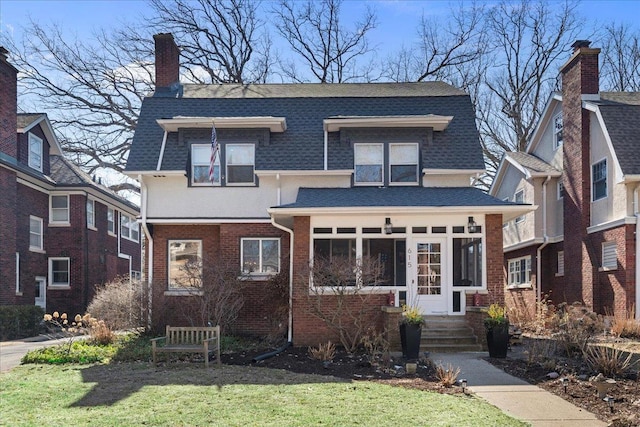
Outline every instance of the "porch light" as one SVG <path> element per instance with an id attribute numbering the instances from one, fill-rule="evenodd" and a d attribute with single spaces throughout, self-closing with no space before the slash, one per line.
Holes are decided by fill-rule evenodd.
<path id="1" fill-rule="evenodd" d="M 393 226 L 389 217 L 387 217 L 386 219 L 385 217 L 384 233 L 387 234 L 392 234 L 393 230 Z"/>
<path id="2" fill-rule="evenodd" d="M 477 225 L 475 221 L 474 222 L 474 217 L 470 216 L 469 218 L 468 216 L 468 225 L 467 225 L 469 234 L 470 233 L 476 233 L 477 231 Z"/>

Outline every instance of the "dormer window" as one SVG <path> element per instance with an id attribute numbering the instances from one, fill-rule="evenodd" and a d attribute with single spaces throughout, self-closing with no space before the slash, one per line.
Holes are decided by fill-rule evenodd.
<path id="1" fill-rule="evenodd" d="M 220 185 L 220 152 L 218 151 L 214 163 L 213 176 L 213 180 L 210 179 L 209 173 L 211 158 L 211 144 L 193 144 L 191 147 L 191 179 L 193 185 Z"/>
<path id="2" fill-rule="evenodd" d="M 389 158 L 390 180 L 391 184 L 401 184 L 418 183 L 418 143 L 396 143 L 389 146 Z"/>
<path id="3" fill-rule="evenodd" d="M 354 183 L 361 185 L 383 185 L 384 181 L 383 172 L 384 157 L 383 144 L 354 144 Z"/>
<path id="4" fill-rule="evenodd" d="M 556 149 L 563 145 L 563 121 L 562 114 L 560 114 L 554 117 L 554 141 L 555 147 Z"/>
<path id="5" fill-rule="evenodd" d="M 41 172 L 42 172 L 42 161 L 43 141 L 42 139 L 30 133 L 29 134 L 29 145 L 28 166 Z"/>
<path id="6" fill-rule="evenodd" d="M 255 144 L 226 144 L 225 150 L 226 156 L 226 184 L 253 184 L 255 181 L 254 175 L 255 161 Z"/>

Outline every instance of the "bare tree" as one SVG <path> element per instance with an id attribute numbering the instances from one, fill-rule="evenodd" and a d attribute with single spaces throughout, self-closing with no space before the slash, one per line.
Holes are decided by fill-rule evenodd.
<path id="1" fill-rule="evenodd" d="M 487 44 L 486 35 L 482 30 L 484 10 L 474 4 L 470 7 L 460 6 L 450 11 L 450 19 L 445 22 L 438 21 L 434 18 L 428 18 L 423 14 L 417 28 L 418 40 L 415 46 L 401 48 L 399 52 L 392 54 L 387 62 L 388 68 L 385 74 L 392 80 L 397 82 L 410 81 L 441 80 L 450 81 L 454 75 L 465 78 L 457 83 L 472 84 L 473 80 L 467 71 L 476 69 L 467 65 L 481 60 Z"/>
<path id="2" fill-rule="evenodd" d="M 331 258 L 316 257 L 308 272 L 301 275 L 300 280 L 307 282 L 311 277 L 311 284 L 307 298 L 307 306 L 311 314 L 323 321 L 327 328 L 338 336 L 341 344 L 350 353 L 356 350 L 369 330 L 370 326 L 375 323 L 375 316 L 379 309 L 375 303 L 376 292 L 384 276 L 383 265 L 375 258 L 364 258 L 360 261 L 343 257 L 335 256 Z"/>
<path id="3" fill-rule="evenodd" d="M 371 51 L 367 38 L 368 33 L 376 27 L 376 16 L 370 8 L 355 25 L 351 31 L 341 24 L 341 0 L 330 0 L 298 2 L 290 0 L 281 0 L 278 6 L 273 8 L 274 24 L 278 32 L 286 41 L 297 56 L 282 63 L 282 71 L 286 79 L 295 82 L 302 82 L 307 80 L 305 73 L 298 70 L 296 63 L 301 62 L 317 81 L 323 83 L 342 83 L 365 78 L 367 71 L 358 69 L 358 61 Z"/>
<path id="4" fill-rule="evenodd" d="M 602 37 L 602 68 L 601 72 L 602 86 L 612 91 L 640 91 L 640 33 L 636 32 L 634 33 L 629 25 L 610 23 L 604 27 Z"/>
<path id="5" fill-rule="evenodd" d="M 543 0 L 533 2 L 522 0 L 517 3 L 504 0 L 488 11 L 485 29 L 492 43 L 490 50 L 494 53 L 490 60 L 493 65 L 484 81 L 486 90 L 480 97 L 477 110 L 480 133 L 490 178 L 495 171 L 504 151 L 523 150 L 535 128 L 545 104 L 556 87 L 559 64 L 569 56 L 570 46 L 581 29 L 581 21 L 577 18 L 576 3 L 568 1 L 554 9 Z"/>
<path id="6" fill-rule="evenodd" d="M 150 20 L 153 29 L 173 33 L 181 50 L 182 64 L 187 80 L 198 83 L 247 83 L 264 82 L 270 74 L 272 65 L 270 36 L 265 30 L 265 22 L 258 18 L 259 2 L 248 0 L 174 0 L 169 2 L 162 0 L 149 0 L 156 14 Z"/>

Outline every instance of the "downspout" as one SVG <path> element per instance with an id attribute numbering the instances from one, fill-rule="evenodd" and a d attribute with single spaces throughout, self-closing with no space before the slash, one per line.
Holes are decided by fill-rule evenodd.
<path id="1" fill-rule="evenodd" d="M 542 300 L 541 287 L 542 283 L 541 264 L 541 254 L 543 249 L 549 244 L 549 240 L 547 232 L 547 185 L 551 178 L 551 176 L 547 176 L 547 177 L 543 183 L 542 199 L 543 213 L 543 243 L 539 246 L 537 250 L 536 263 L 536 280 L 537 284 L 536 295 L 536 302 L 541 304 Z"/>
<path id="2" fill-rule="evenodd" d="M 635 243 L 635 259 L 636 263 L 635 268 L 635 314 L 636 320 L 640 320 L 640 206 L 639 208 L 640 197 L 639 193 L 640 189 L 640 184 L 637 184 L 634 190 L 634 214 L 636 218 Z"/>
<path id="3" fill-rule="evenodd" d="M 324 154 L 323 152 L 324 158 L 324 170 L 327 171 L 328 169 L 328 132 L 325 128 L 324 131 Z"/>
<path id="4" fill-rule="evenodd" d="M 290 234 L 290 238 L 289 253 L 289 287 L 288 310 L 288 327 L 287 336 L 288 344 L 292 344 L 292 335 L 293 313 L 293 256 L 292 256 L 294 241 L 294 235 L 293 230 L 286 227 L 276 222 L 274 216 L 271 216 L 271 222 L 273 226 Z"/>
<path id="5" fill-rule="evenodd" d="M 152 293 L 153 273 L 153 239 L 147 225 L 147 212 L 148 194 L 147 187 L 141 175 L 139 173 L 138 178 L 141 188 L 141 225 L 148 243 L 146 252 L 148 261 L 147 277 L 148 295 L 148 309 L 147 326 L 150 330 L 152 323 L 152 299 L 153 291 Z"/>

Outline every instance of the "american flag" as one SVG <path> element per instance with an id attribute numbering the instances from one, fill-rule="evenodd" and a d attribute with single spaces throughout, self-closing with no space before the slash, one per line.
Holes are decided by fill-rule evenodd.
<path id="1" fill-rule="evenodd" d="M 211 150 L 209 170 L 209 178 L 210 182 L 214 182 L 214 165 L 218 151 L 218 145 L 217 136 L 216 132 L 215 125 L 212 125 L 211 142 Z"/>

